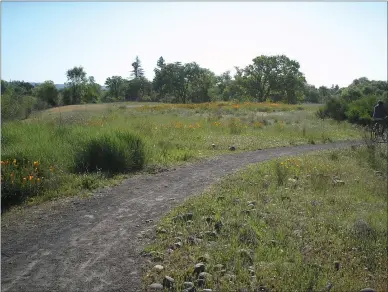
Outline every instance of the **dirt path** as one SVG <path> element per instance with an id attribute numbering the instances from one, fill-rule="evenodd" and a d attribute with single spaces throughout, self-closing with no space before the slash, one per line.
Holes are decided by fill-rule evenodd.
<path id="1" fill-rule="evenodd" d="M 138 175 L 126 180 L 118 187 L 101 189 L 88 199 L 73 198 L 27 208 L 21 215 L 13 212 L 2 217 L 2 242 L 1 285 L 2 291 L 41 291 L 83 291 L 140 291 L 141 267 L 143 258 L 139 254 L 152 235 L 154 225 L 146 220 L 151 219 L 155 222 L 172 207 L 187 197 L 201 192 L 208 186 L 224 175 L 232 173 L 244 166 L 282 156 L 295 155 L 312 151 L 337 148 L 360 144 L 360 142 L 340 142 L 326 145 L 308 145 L 264 150 L 227 155 L 184 166 L 154 175 Z"/>

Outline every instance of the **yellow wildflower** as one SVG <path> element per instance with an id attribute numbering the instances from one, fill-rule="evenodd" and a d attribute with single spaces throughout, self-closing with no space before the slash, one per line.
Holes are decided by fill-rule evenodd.
<path id="1" fill-rule="evenodd" d="M 28 177 L 29 181 L 31 181 L 33 177 L 33 175 L 29 175 Z"/>
<path id="2" fill-rule="evenodd" d="M 38 161 L 34 161 L 33 165 L 35 168 L 39 165 Z"/>

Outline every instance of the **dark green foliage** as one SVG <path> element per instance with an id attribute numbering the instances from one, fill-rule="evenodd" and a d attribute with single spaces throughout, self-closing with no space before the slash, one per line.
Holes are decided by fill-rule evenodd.
<path id="1" fill-rule="evenodd" d="M 316 113 L 316 117 L 320 119 L 326 119 L 324 118 L 328 117 L 327 111 L 326 111 L 325 107 L 321 107 L 323 108 L 319 108 Z"/>
<path id="2" fill-rule="evenodd" d="M 373 109 L 377 102 L 377 97 L 375 96 L 369 96 L 357 100 L 349 104 L 348 108 L 345 114 L 349 122 L 358 124 L 365 125 L 369 124 L 372 119 L 373 111 Z"/>
<path id="3" fill-rule="evenodd" d="M 354 88 L 356 87 L 349 86 L 349 87 L 344 89 L 341 93 L 341 97 L 347 102 L 351 102 L 360 99 L 363 95 L 363 94 L 359 88 Z"/>
<path id="4" fill-rule="evenodd" d="M 141 77 L 136 78 L 131 80 L 125 80 L 123 83 L 122 87 L 124 94 L 125 100 L 132 101 L 142 101 L 147 98 L 144 97 L 149 96 L 152 94 L 152 86 L 151 82 L 146 79 L 147 78 L 141 76 Z"/>
<path id="5" fill-rule="evenodd" d="M 135 60 L 132 64 L 133 70 L 131 72 L 131 76 L 135 79 L 142 77 L 144 77 L 144 71 L 142 67 L 141 62 L 138 56 L 136 56 Z"/>
<path id="6" fill-rule="evenodd" d="M 7 84 L 9 83 L 3 80 L 1 80 L 1 94 L 4 94 L 6 92 L 9 85 Z"/>
<path id="7" fill-rule="evenodd" d="M 306 84 L 305 89 L 305 99 L 304 97 L 305 102 L 316 103 L 320 102 L 321 100 L 320 92 L 319 91 L 315 86 Z"/>
<path id="8" fill-rule="evenodd" d="M 113 133 L 108 133 L 92 138 L 86 142 L 80 151 L 76 154 L 74 170 L 77 172 L 94 172 L 99 171 L 113 174 L 139 170 L 143 168 L 146 159 L 145 146 L 142 140 L 137 136 L 130 133 L 122 132 L 115 132 Z"/>
<path id="9" fill-rule="evenodd" d="M 236 67 L 236 73 L 233 78 L 228 71 L 218 76 L 206 68 L 202 68 L 195 62 L 184 64 L 179 62 L 171 63 L 165 63 L 164 59 L 160 57 L 155 70 L 155 77 L 153 81 L 153 88 L 156 93 L 158 100 L 166 102 L 187 103 L 197 103 L 218 100 L 231 101 L 229 100 L 244 101 L 257 101 L 261 102 L 276 97 L 282 102 L 291 103 L 295 103 L 302 101 L 305 79 L 303 73 L 299 72 L 300 67 L 299 63 L 283 55 L 273 56 L 266 56 L 262 55 L 253 59 L 251 64 L 244 68 L 240 68 Z"/>
<path id="10" fill-rule="evenodd" d="M 72 99 L 71 90 L 68 86 L 67 88 L 64 88 L 62 92 L 62 104 L 64 105 L 68 105 L 72 104 Z"/>
<path id="11" fill-rule="evenodd" d="M 336 96 L 329 98 L 323 109 L 319 109 L 316 115 L 321 118 L 327 117 L 339 121 L 347 120 L 352 123 L 363 125 L 367 125 L 371 122 L 374 108 L 378 100 L 383 100 L 386 104 L 388 101 L 387 94 L 388 86 L 388 82 L 382 81 L 371 81 L 364 77 L 355 80 L 348 87 L 337 90 Z"/>
<path id="12" fill-rule="evenodd" d="M 24 81 L 13 81 L 9 82 L 7 87 L 12 90 L 17 94 L 24 95 L 31 95 L 34 87 L 32 84 Z"/>
<path id="13" fill-rule="evenodd" d="M 119 100 L 122 95 L 123 90 L 124 80 L 121 76 L 113 76 L 106 79 L 105 84 L 108 88 L 109 89 L 109 93 L 115 100 Z"/>
<path id="14" fill-rule="evenodd" d="M 17 81 L 7 82 L 3 80 L 1 82 L 1 119 L 4 123 L 4 121 L 19 119 L 24 119 L 28 117 L 31 113 L 33 109 L 36 102 L 36 99 L 31 96 L 32 91 L 33 87 L 32 85 L 23 81 Z"/>
<path id="15" fill-rule="evenodd" d="M 53 81 L 45 81 L 45 82 L 41 84 L 34 88 L 33 92 L 34 96 L 36 96 L 38 100 L 49 106 L 57 106 L 58 104 L 58 91 L 56 87 L 55 86 Z"/>
<path id="16" fill-rule="evenodd" d="M 1 121 L 3 122 L 11 120 L 21 119 L 25 119 L 29 117 L 29 116 L 33 110 L 36 103 L 36 99 L 31 96 L 24 96 L 16 93 L 12 91 L 2 94 L 1 99 Z"/>
<path id="17" fill-rule="evenodd" d="M 324 111 L 327 116 L 335 120 L 340 121 L 346 120 L 346 116 L 345 112 L 346 112 L 348 108 L 348 103 L 347 105 L 346 101 L 341 98 L 336 97 L 332 97 L 326 103 Z"/>

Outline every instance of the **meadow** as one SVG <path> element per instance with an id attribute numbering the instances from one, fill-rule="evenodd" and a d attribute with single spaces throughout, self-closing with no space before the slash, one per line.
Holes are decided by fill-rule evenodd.
<path id="1" fill-rule="evenodd" d="M 153 243 L 145 248 L 143 254 L 148 261 L 143 277 L 144 291 L 153 283 L 161 283 L 166 287 L 173 286 L 176 291 L 195 291 L 193 287 L 215 291 L 357 291 L 368 287 L 375 289 L 370 291 L 386 291 L 387 275 L 387 195 L 387 151 L 386 146 L 371 146 L 320 152 L 295 157 L 283 158 L 251 166 L 225 178 L 203 194 L 189 198 L 180 206 L 172 210 L 158 223 Z"/>
<path id="2" fill-rule="evenodd" d="M 330 120 L 320 120 L 315 115 L 318 106 L 291 105 L 272 103 L 237 103 L 225 102 L 194 104 L 169 104 L 124 102 L 108 104 L 65 106 L 34 113 L 27 120 L 3 122 L 1 139 L 2 161 L 2 209 L 25 202 L 31 204 L 58 197 L 85 194 L 98 187 L 118 182 L 131 173 L 140 171 L 153 172 L 169 166 L 215 155 L 221 155 L 229 151 L 229 146 L 234 146 L 237 152 L 291 145 L 322 143 L 350 139 L 360 139 L 362 134 L 358 128 L 347 123 L 340 123 Z M 110 167 L 117 164 L 116 168 Z"/>

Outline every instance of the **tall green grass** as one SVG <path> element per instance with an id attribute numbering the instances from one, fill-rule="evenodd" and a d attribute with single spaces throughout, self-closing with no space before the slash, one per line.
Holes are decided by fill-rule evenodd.
<path id="1" fill-rule="evenodd" d="M 95 180 L 101 180 L 114 174 L 139 170 L 143 168 L 146 160 L 146 152 L 144 144 L 140 137 L 122 129 L 100 129 L 78 125 L 65 125 L 59 126 L 52 123 L 28 122 L 23 123 L 17 122 L 11 122 L 2 124 L 2 207 L 7 208 L 12 205 L 20 203 L 29 198 L 39 195 L 49 198 L 60 195 L 60 191 L 67 194 L 77 192 L 80 188 L 88 190 L 99 185 Z M 39 188 L 31 188 L 24 179 L 31 176 L 40 180 Z M 39 165 L 39 171 L 35 172 L 34 168 L 30 169 L 34 161 Z M 96 175 L 99 171 L 104 174 Z M 77 173 L 85 173 L 81 176 Z"/>
<path id="2" fill-rule="evenodd" d="M 107 133 L 94 137 L 87 141 L 80 151 L 76 155 L 74 169 L 77 172 L 96 172 L 100 171 L 112 174 L 123 173 L 142 169 L 146 159 L 144 145 L 143 141 L 138 136 L 125 132 L 115 132 L 111 133 Z"/>
<path id="3" fill-rule="evenodd" d="M 58 196 L 76 194 L 108 182 L 109 174 L 120 173 L 141 169 L 138 165 L 145 165 L 150 168 L 154 166 L 164 166 L 228 152 L 229 146 L 234 145 L 238 152 L 262 148 L 360 138 L 360 131 L 346 123 L 341 124 L 318 120 L 313 111 L 306 109 L 298 111 L 296 107 L 288 106 L 249 104 L 234 105 L 229 103 L 213 104 L 195 105 L 163 105 L 132 108 L 122 107 L 94 107 L 90 111 L 88 105 L 79 106 L 70 110 L 44 111 L 27 120 L 2 123 L 2 159 L 16 160 L 38 161 L 41 167 L 46 170 L 53 167 L 52 182 L 33 194 L 44 199 Z M 121 133 L 127 133 L 131 138 L 120 137 Z M 103 168 L 107 171 L 101 172 L 94 171 Z M 100 162 L 99 155 L 105 156 Z"/>

